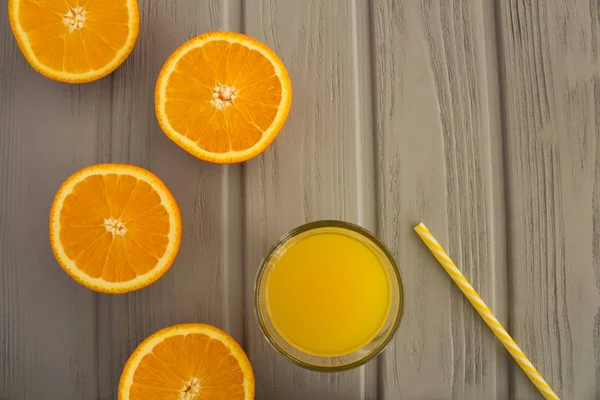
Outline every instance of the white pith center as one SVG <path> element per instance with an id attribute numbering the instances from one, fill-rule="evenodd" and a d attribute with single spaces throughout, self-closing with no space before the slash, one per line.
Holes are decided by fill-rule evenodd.
<path id="1" fill-rule="evenodd" d="M 123 236 L 127 231 L 127 230 L 124 224 L 120 221 L 116 219 L 111 218 L 109 219 L 105 219 L 104 221 L 104 225 L 107 231 L 111 232 L 114 236 L 118 236 L 116 235 Z"/>
<path id="2" fill-rule="evenodd" d="M 200 380 L 196 377 L 192 377 L 190 380 L 184 383 L 184 387 L 182 389 L 178 400 L 195 400 L 200 393 Z"/>
<path id="3" fill-rule="evenodd" d="M 87 11 L 82 7 L 74 7 L 68 6 L 69 8 L 68 12 L 62 16 L 64 24 L 69 28 L 69 34 L 76 30 L 78 30 L 84 27 L 86 18 Z"/>
<path id="4" fill-rule="evenodd" d="M 213 99 L 211 100 L 211 104 L 220 110 L 224 109 L 228 106 L 232 104 L 237 96 L 237 92 L 235 88 L 223 85 L 217 85 L 213 90 Z"/>

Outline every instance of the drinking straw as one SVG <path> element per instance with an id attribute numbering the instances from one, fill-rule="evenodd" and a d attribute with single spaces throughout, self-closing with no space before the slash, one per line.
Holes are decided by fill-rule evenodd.
<path id="1" fill-rule="evenodd" d="M 558 397 L 535 368 L 483 301 L 479 295 L 457 267 L 423 223 L 421 223 L 414 228 L 419 236 L 470 302 L 486 323 L 536 387 L 547 400 L 559 400 Z"/>

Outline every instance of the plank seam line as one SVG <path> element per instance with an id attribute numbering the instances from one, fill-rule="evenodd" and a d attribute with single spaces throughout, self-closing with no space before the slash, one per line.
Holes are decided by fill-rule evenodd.
<path id="1" fill-rule="evenodd" d="M 502 7 L 506 7 L 508 3 L 502 4 L 502 1 L 494 0 L 494 27 L 497 61 L 498 65 L 497 72 L 499 103 L 500 136 L 502 171 L 503 177 L 502 181 L 504 192 L 504 219 L 505 223 L 504 230 L 505 249 L 506 299 L 505 303 L 506 311 L 506 328 L 508 332 L 512 332 L 513 324 L 512 311 L 514 306 L 513 302 L 512 283 L 513 279 L 512 274 L 512 248 L 509 235 L 511 228 L 511 217 L 509 174 L 509 166 L 507 153 L 508 147 L 508 137 L 506 129 L 507 121 L 506 87 L 501 83 L 506 82 L 506 74 L 505 67 L 507 59 L 503 45 L 506 36 L 502 27 Z M 508 398 L 513 398 L 515 393 L 514 364 L 510 362 L 508 364 L 508 386 L 507 390 Z"/>
<path id="2" fill-rule="evenodd" d="M 354 108 L 355 138 L 355 160 L 356 184 L 357 218 L 358 225 L 363 226 L 365 222 L 364 209 L 363 190 L 364 184 L 361 172 L 363 169 L 363 160 L 361 148 L 362 137 L 361 120 L 360 114 L 361 108 L 360 94 L 359 85 L 360 85 L 358 39 L 358 17 L 356 0 L 353 0 L 351 6 L 352 24 L 352 45 L 353 55 L 352 60 L 353 64 Z"/>
<path id="3" fill-rule="evenodd" d="M 376 59 L 377 55 L 376 10 L 377 5 L 371 1 L 367 1 L 367 10 L 368 14 L 367 19 L 367 30 L 369 37 L 369 45 L 370 75 L 371 85 L 370 89 L 372 118 L 371 122 L 372 138 L 372 158 L 374 187 L 374 224 L 373 228 L 376 235 L 380 236 L 382 232 L 383 221 L 382 216 L 383 203 L 386 197 L 382 195 L 383 181 L 383 171 L 379 169 L 380 161 L 384 158 L 383 154 L 379 151 L 381 143 L 383 139 L 379 137 L 379 121 L 378 119 L 380 111 L 377 105 L 378 94 L 377 87 L 378 80 Z M 377 358 L 375 362 L 375 382 L 374 389 L 375 399 L 379 399 L 385 391 L 383 380 L 380 372 L 385 370 L 385 352 Z"/>
<path id="4" fill-rule="evenodd" d="M 363 159 L 361 149 L 362 138 L 361 119 L 360 115 L 361 107 L 359 84 L 360 84 L 358 38 L 358 17 L 356 0 L 353 0 L 351 4 L 351 17 L 352 49 L 353 81 L 355 144 L 355 162 L 356 190 L 357 224 L 360 226 L 365 226 L 364 203 L 363 197 L 364 189 L 362 173 L 363 169 Z M 359 376 L 359 387 L 361 400 L 366 398 L 366 371 L 364 366 L 361 366 Z"/>

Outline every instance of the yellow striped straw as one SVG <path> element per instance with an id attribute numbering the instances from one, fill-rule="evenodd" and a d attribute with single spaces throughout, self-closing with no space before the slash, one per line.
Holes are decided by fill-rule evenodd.
<path id="1" fill-rule="evenodd" d="M 486 305 L 481 298 L 440 245 L 423 223 L 421 223 L 414 228 L 419 236 L 460 289 L 493 332 L 541 393 L 548 400 L 559 400 L 558 397 L 525 355 Z"/>

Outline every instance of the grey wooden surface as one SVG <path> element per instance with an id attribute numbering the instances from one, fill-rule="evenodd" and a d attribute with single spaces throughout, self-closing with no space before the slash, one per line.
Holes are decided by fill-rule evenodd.
<path id="1" fill-rule="evenodd" d="M 113 400 L 123 363 L 141 340 L 161 327 L 194 320 L 214 324 L 231 333 L 247 350 L 256 373 L 257 399 L 394 399 L 419 400 L 542 399 L 411 230 L 423 219 L 562 400 L 600 399 L 600 5 L 597 0 L 464 0 L 446 1 L 414 0 L 140 0 L 141 28 L 137 45 L 128 60 L 111 76 L 86 85 L 66 85 L 42 77 L 25 62 L 10 31 L 5 4 L 0 9 L 0 400 Z M 377 233 L 391 248 L 401 267 L 406 289 L 405 317 L 394 340 L 383 355 L 359 369 L 337 374 L 321 374 L 298 369 L 276 354 L 261 337 L 251 309 L 253 278 L 263 254 L 280 235 L 303 222 L 325 218 L 348 219 Z M 200 162 L 167 140 L 154 117 L 153 92 L 159 70 L 170 53 L 185 40 L 209 30 L 240 30 L 266 43 L 279 54 L 288 69 L 295 89 L 290 117 L 277 140 L 260 156 L 242 165 L 218 166 Z M 125 162 L 151 169 L 165 181 L 179 202 L 184 223 L 181 252 L 171 270 L 158 282 L 133 294 L 112 296 L 93 293 L 72 281 L 55 263 L 47 238 L 48 212 L 55 191 L 66 177 L 81 167 L 100 162 Z"/>

